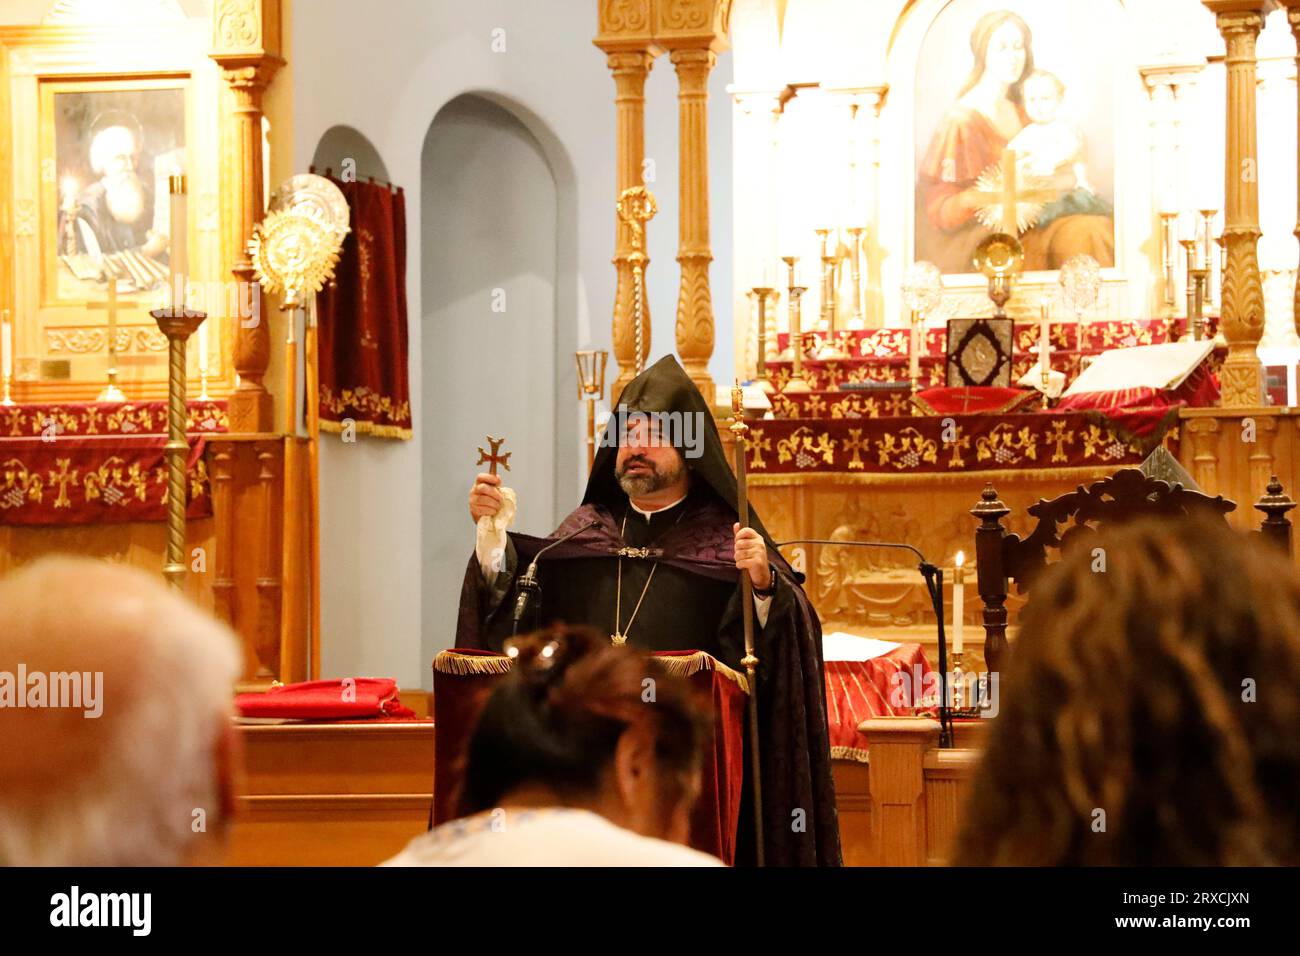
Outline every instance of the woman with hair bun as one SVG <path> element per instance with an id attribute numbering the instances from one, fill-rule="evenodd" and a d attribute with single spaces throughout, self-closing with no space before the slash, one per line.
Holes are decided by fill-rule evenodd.
<path id="1" fill-rule="evenodd" d="M 419 836 L 385 866 L 555 866 L 722 866 L 716 858 L 686 847 L 691 809 L 698 794 L 707 717 L 691 702 L 685 682 L 650 667 L 648 657 L 625 646 L 614 646 L 591 629 L 559 626 L 509 641 L 505 651 L 514 661 L 510 675 L 489 697 L 470 740 L 459 804 L 461 817 Z"/>

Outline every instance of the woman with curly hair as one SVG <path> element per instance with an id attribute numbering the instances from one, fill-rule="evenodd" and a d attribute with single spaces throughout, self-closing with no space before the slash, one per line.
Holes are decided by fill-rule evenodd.
<path id="1" fill-rule="evenodd" d="M 1206 519 L 1163 519 L 1136 523 L 1087 539 L 1036 582 L 1003 685 L 1003 705 L 966 806 L 955 861 L 957 865 L 1300 865 L 1300 582 L 1287 557 Z"/>

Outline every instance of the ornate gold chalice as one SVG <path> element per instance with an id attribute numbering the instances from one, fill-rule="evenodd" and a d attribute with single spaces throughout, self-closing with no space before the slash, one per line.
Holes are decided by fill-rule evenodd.
<path id="1" fill-rule="evenodd" d="M 1005 304 L 1010 299 L 1015 278 L 1023 271 L 1024 252 L 1021 243 L 1014 236 L 1004 233 L 995 233 L 982 241 L 977 247 L 973 256 L 973 267 L 989 279 L 988 294 L 995 307 L 995 318 L 1006 318 Z"/>

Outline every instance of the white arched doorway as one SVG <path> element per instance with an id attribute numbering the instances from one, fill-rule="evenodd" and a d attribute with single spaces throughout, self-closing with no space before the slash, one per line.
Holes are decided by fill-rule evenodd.
<path id="1" fill-rule="evenodd" d="M 422 349 L 422 481 L 422 655 L 426 661 L 453 642 L 457 602 L 474 535 L 465 504 L 479 447 L 487 434 L 505 438 L 512 470 L 502 474 L 519 495 L 518 531 L 546 535 L 557 522 L 557 428 L 561 383 L 570 381 L 558 359 L 567 336 L 557 328 L 557 290 L 566 258 L 561 237 L 570 212 L 562 208 L 562 191 L 541 143 L 513 112 L 482 96 L 463 94 L 442 107 L 431 124 L 422 152 L 420 190 Z M 571 401 L 564 404 L 564 420 L 571 418 Z"/>

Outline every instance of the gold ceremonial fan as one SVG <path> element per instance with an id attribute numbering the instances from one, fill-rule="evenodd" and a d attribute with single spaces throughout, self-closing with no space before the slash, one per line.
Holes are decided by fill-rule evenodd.
<path id="1" fill-rule="evenodd" d="M 284 293 L 284 307 L 293 308 L 301 304 L 303 295 L 317 292 L 332 278 L 347 228 L 339 229 L 327 219 L 322 211 L 306 206 L 269 211 L 263 221 L 256 226 L 249 242 L 249 251 L 258 280 L 267 291 Z"/>

